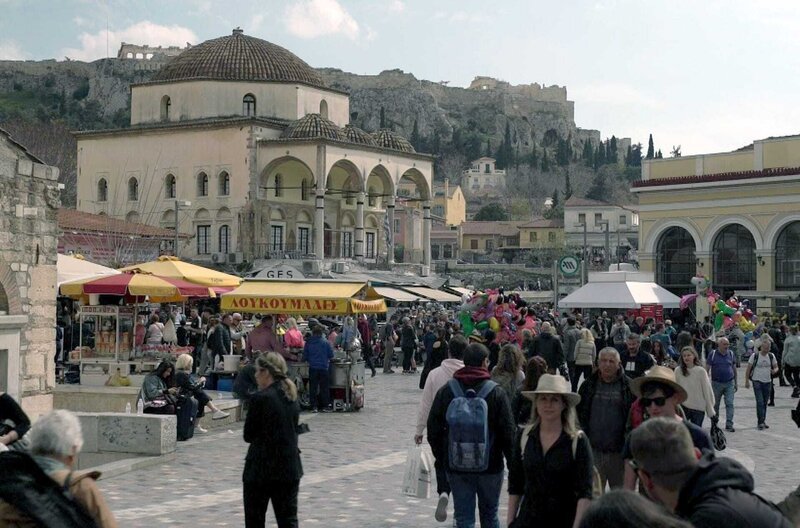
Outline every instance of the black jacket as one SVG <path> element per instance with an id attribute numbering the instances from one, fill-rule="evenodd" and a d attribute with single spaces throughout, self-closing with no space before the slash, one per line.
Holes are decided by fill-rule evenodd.
<path id="1" fill-rule="evenodd" d="M 596 393 L 597 385 L 601 382 L 599 378 L 599 371 L 595 371 L 580 387 L 578 392 L 581 397 L 580 401 L 576 408 L 577 415 L 581 428 L 589 438 L 591 438 L 590 425 L 590 416 L 593 399 Z M 631 392 L 630 385 L 631 379 L 625 375 L 620 366 L 619 372 L 622 388 L 622 399 L 626 417 L 629 414 L 631 406 L 636 399 L 635 395 Z"/>
<path id="2" fill-rule="evenodd" d="M 681 517 L 690 521 L 694 526 L 706 528 L 750 528 L 755 527 L 790 528 L 791 524 L 773 504 L 753 494 L 754 482 L 752 476 L 741 464 L 727 457 L 715 458 L 710 452 L 701 458 L 697 469 L 680 491 L 676 513 Z"/>
<path id="3" fill-rule="evenodd" d="M 537 355 L 542 357 L 547 363 L 549 369 L 557 369 L 564 364 L 566 360 L 560 340 L 547 333 L 543 333 L 533 340 L 529 358 Z"/>
<path id="4" fill-rule="evenodd" d="M 510 463 L 516 426 L 512 414 L 508 396 L 502 388 L 497 386 L 489 394 L 486 399 L 488 410 L 489 422 L 488 426 L 493 439 L 488 468 L 485 473 L 494 474 L 504 470 L 503 457 Z M 444 465 L 449 468 L 448 459 L 448 425 L 446 419 L 446 413 L 449 405 L 454 398 L 452 391 L 446 383 L 437 393 L 431 406 L 427 422 L 428 440 L 435 458 L 444 461 Z M 487 380 L 481 380 L 476 383 L 468 385 L 462 382 L 462 388 L 466 390 L 472 387 L 477 393 Z"/>
<path id="5" fill-rule="evenodd" d="M 231 336 L 229 328 L 220 322 L 215 328 L 207 344 L 207 345 L 214 355 L 227 355 L 231 353 Z"/>
<path id="6" fill-rule="evenodd" d="M 297 401 L 289 401 L 277 382 L 266 389 L 258 392 L 252 397 L 244 427 L 244 441 L 250 444 L 246 457 L 243 475 L 243 483 L 258 483 L 266 481 L 299 481 L 303 474 L 298 439 L 297 429 L 300 409 Z"/>

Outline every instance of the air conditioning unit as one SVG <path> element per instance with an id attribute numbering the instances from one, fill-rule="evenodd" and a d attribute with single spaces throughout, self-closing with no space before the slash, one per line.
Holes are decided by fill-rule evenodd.
<path id="1" fill-rule="evenodd" d="M 341 262 L 334 262 L 332 266 L 332 270 L 334 273 L 338 273 L 342 274 L 346 272 L 346 264 L 347 263 L 339 261 Z"/>
<path id="2" fill-rule="evenodd" d="M 227 256 L 227 262 L 233 264 L 242 263 L 244 260 L 244 256 L 242 252 L 237 252 L 235 253 L 229 253 Z"/>
<path id="3" fill-rule="evenodd" d="M 226 263 L 227 261 L 227 254 L 223 253 L 212 253 L 211 258 L 212 262 L 220 264 L 222 263 Z"/>
<path id="4" fill-rule="evenodd" d="M 316 260 L 304 260 L 303 263 L 303 273 L 306 275 L 316 275 L 320 273 L 320 261 Z"/>

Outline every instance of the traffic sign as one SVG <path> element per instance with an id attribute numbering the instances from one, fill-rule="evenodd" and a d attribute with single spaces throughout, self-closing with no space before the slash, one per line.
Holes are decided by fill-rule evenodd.
<path id="1" fill-rule="evenodd" d="M 563 274 L 568 276 L 577 274 L 580 270 L 580 266 L 579 262 L 577 258 L 573 256 L 564 256 L 559 260 L 558 265 L 559 271 Z"/>

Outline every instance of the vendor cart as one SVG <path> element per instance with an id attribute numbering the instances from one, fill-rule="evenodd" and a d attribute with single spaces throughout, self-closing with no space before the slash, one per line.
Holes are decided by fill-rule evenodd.
<path id="1" fill-rule="evenodd" d="M 222 310 L 268 314 L 283 314 L 307 317 L 356 315 L 363 313 L 386 313 L 386 301 L 366 282 L 344 282 L 325 280 L 281 281 L 265 279 L 248 279 L 238 288 L 221 296 L 221 306 Z M 330 367 L 330 397 L 336 411 L 358 411 L 364 404 L 365 363 L 360 359 L 361 349 L 349 355 L 339 350 Z M 301 406 L 309 408 L 308 384 L 309 370 L 308 364 L 301 357 L 299 361 L 287 361 L 289 377 L 297 384 Z"/>

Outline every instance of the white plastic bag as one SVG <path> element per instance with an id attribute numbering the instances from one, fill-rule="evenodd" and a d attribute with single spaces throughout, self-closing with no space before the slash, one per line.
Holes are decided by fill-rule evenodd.
<path id="1" fill-rule="evenodd" d="M 429 499 L 432 474 L 434 467 L 433 458 L 431 454 L 423 449 L 421 445 L 414 445 L 408 449 L 403 482 L 403 495 L 419 498 Z"/>

